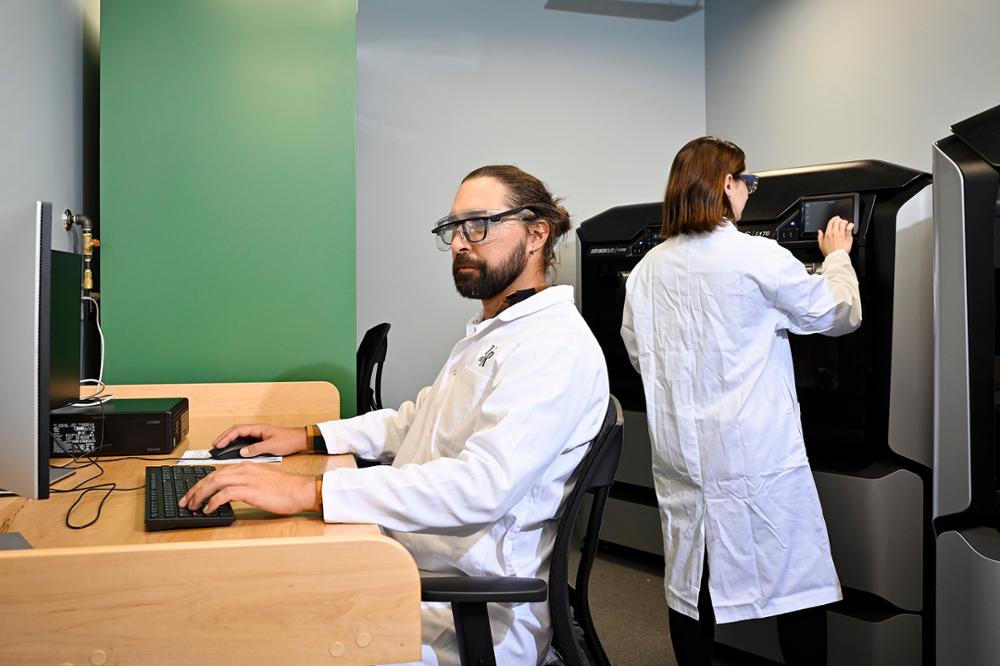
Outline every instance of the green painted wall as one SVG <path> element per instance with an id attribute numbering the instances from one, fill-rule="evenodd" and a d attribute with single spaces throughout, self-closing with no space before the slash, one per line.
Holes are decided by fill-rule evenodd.
<path id="1" fill-rule="evenodd" d="M 113 383 L 330 380 L 341 390 L 343 415 L 355 413 L 355 0 L 101 0 L 101 232 L 102 311 L 106 345 L 106 381 Z"/>

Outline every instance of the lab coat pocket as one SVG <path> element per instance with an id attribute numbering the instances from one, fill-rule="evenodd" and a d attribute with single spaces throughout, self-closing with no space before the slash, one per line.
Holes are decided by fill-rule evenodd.
<path id="1" fill-rule="evenodd" d="M 782 379 L 791 407 L 791 413 L 786 418 L 794 421 L 794 429 L 789 429 L 790 436 L 793 432 L 796 439 L 797 440 L 791 443 L 792 447 L 787 453 L 789 457 L 804 462 L 807 460 L 804 444 L 804 434 L 802 424 L 800 405 L 795 392 L 791 386 L 787 377 L 783 374 Z"/>
<path id="2" fill-rule="evenodd" d="M 801 415 L 799 402 L 798 402 L 796 393 L 790 384 L 787 376 L 783 372 L 782 377 L 782 381 L 789 403 L 789 413 L 792 413 L 795 417 L 800 436 L 802 435 L 801 422 Z"/>
<path id="3" fill-rule="evenodd" d="M 476 421 L 480 414 L 482 404 L 488 395 L 493 379 L 493 368 L 484 369 L 473 363 L 456 366 L 452 371 L 451 382 L 443 398 L 450 408 L 439 411 L 437 426 L 437 440 L 443 454 L 454 457 L 464 450 L 468 439 L 477 429 Z"/>

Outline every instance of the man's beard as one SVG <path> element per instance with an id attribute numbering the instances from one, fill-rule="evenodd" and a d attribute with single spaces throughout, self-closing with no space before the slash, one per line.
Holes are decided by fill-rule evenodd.
<path id="1" fill-rule="evenodd" d="M 524 270 L 527 264 L 526 243 L 523 239 L 497 266 L 491 267 L 482 259 L 474 257 L 466 253 L 457 255 L 453 261 L 453 277 L 457 291 L 464 297 L 479 300 L 487 300 L 500 294 L 510 286 Z M 472 267 L 475 271 L 459 271 L 464 267 Z"/>

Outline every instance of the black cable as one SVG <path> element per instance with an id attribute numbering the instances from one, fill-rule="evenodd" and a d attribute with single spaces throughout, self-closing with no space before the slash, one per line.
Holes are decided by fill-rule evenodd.
<path id="1" fill-rule="evenodd" d="M 89 487 L 87 484 L 101 477 L 106 472 L 100 463 L 113 462 L 125 460 L 148 460 L 152 461 L 183 460 L 179 457 L 163 458 L 139 457 L 123 457 L 107 459 L 99 461 L 90 454 L 83 455 L 74 457 L 71 463 L 85 457 L 90 461 L 82 465 L 71 467 L 69 463 L 61 468 L 68 469 L 81 470 L 95 465 L 100 471 L 96 474 L 68 489 L 50 489 L 50 493 L 63 493 L 80 492 L 80 495 L 68 509 L 64 519 L 65 525 L 71 529 L 84 529 L 96 523 L 100 518 L 104 505 L 113 492 L 132 492 L 145 489 L 145 484 L 130 488 L 118 488 L 116 482 L 102 482 Z M 71 515 L 87 494 L 96 491 L 105 491 L 105 495 L 101 498 L 95 517 L 87 523 L 76 525 L 71 522 Z"/>
<path id="2" fill-rule="evenodd" d="M 192 460 L 199 460 L 197 459 L 178 457 L 162 457 L 124 456 L 115 458 L 103 458 L 99 460 L 100 463 L 106 463 L 130 460 L 141 460 L 157 462 Z M 98 461 L 92 461 L 76 466 L 70 466 L 70 464 L 60 467 L 60 469 L 80 470 L 85 469 L 97 463 Z M 207 460 L 203 462 L 199 461 L 200 464 L 210 464 L 210 461 Z"/>
<path id="3" fill-rule="evenodd" d="M 64 520 L 65 525 L 70 529 L 83 529 L 96 523 L 100 517 L 104 504 L 114 490 L 114 483 L 104 484 L 90 488 L 84 489 L 67 511 Z M 70 522 L 70 517 L 77 506 L 87 493 L 94 490 L 107 490 L 106 494 L 101 500 L 98 507 L 96 515 L 92 520 L 81 525 L 75 525 Z"/>
<path id="4" fill-rule="evenodd" d="M 173 457 L 154 457 L 132 456 L 124 456 L 116 458 L 104 458 L 100 460 L 101 463 L 116 462 L 128 460 L 166 461 L 174 460 L 178 461 L 183 460 L 200 460 L 195 458 Z M 210 461 L 205 460 L 204 464 L 209 464 Z"/>
<path id="5" fill-rule="evenodd" d="M 50 493 L 64 493 L 79 492 L 80 494 L 69 508 L 64 518 L 65 525 L 71 529 L 83 529 L 96 523 L 100 518 L 104 505 L 113 492 L 129 492 L 144 489 L 144 485 L 131 488 L 118 488 L 116 482 L 104 482 L 89 486 L 87 484 L 100 478 L 106 472 L 95 456 L 99 451 L 105 447 L 105 411 L 103 402 L 97 401 L 101 412 L 99 421 L 101 430 L 100 443 L 96 443 L 91 451 L 80 451 L 75 455 L 71 454 L 69 462 L 64 465 L 56 465 L 52 466 L 62 469 L 82 470 L 95 465 L 99 471 L 93 476 L 78 483 L 70 489 L 50 489 Z M 71 522 L 71 517 L 74 511 L 87 494 L 96 491 L 104 491 L 105 495 L 101 498 L 95 517 L 87 523 L 76 525 Z M 70 447 L 52 432 L 51 436 L 54 441 L 64 453 L 70 452 Z M 82 458 L 86 458 L 88 462 L 82 465 L 75 465 Z"/>
<path id="6" fill-rule="evenodd" d="M 146 489 L 144 485 L 131 488 L 117 488 L 115 482 L 108 482 L 84 488 L 77 488 L 73 490 L 81 490 L 79 497 L 74 502 L 68 510 L 64 519 L 65 525 L 71 529 L 84 529 L 94 524 L 100 519 L 104 504 L 113 492 L 129 492 Z M 70 517 L 77 506 L 80 502 L 88 493 L 94 491 L 106 491 L 104 496 L 100 501 L 95 517 L 87 523 L 75 525 L 70 522 Z M 61 492 L 71 492 L 73 491 L 67 490 Z"/>

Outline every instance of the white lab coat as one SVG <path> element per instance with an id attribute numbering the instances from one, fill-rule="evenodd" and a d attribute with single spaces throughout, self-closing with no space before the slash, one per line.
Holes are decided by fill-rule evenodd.
<path id="1" fill-rule="evenodd" d="M 829 540 L 803 440 L 788 333 L 842 335 L 860 326 L 861 310 L 857 279 L 846 252 L 836 251 L 824 260 L 822 275 L 809 275 L 802 264 L 773 240 L 745 235 L 728 222 L 709 234 L 672 236 L 648 253 L 627 277 L 622 336 L 631 359 L 643 378 L 652 450 L 652 463 L 664 538 L 666 599 L 669 607 L 695 619 L 706 548 L 709 567 L 709 588 L 717 623 L 776 615 L 840 600 L 840 585 L 830 554 Z"/>
<path id="2" fill-rule="evenodd" d="M 367 458 L 393 459 L 392 466 L 329 471 L 323 476 L 324 519 L 329 522 L 378 523 L 409 550 L 421 570 L 449 574 L 548 577 L 548 563 L 555 537 L 556 513 L 568 492 L 567 483 L 604 419 L 609 393 L 606 365 L 602 351 L 574 305 L 572 287 L 558 286 L 543 290 L 486 321 L 472 320 L 432 385 L 420 391 L 415 402 L 404 403 L 399 410 L 384 409 L 347 420 L 319 424 L 330 453 L 353 452 Z M 498 664 L 537 664 L 545 654 L 552 634 L 546 603 L 489 605 Z M 422 616 L 424 663 L 458 664 L 450 606 L 425 604 Z"/>

